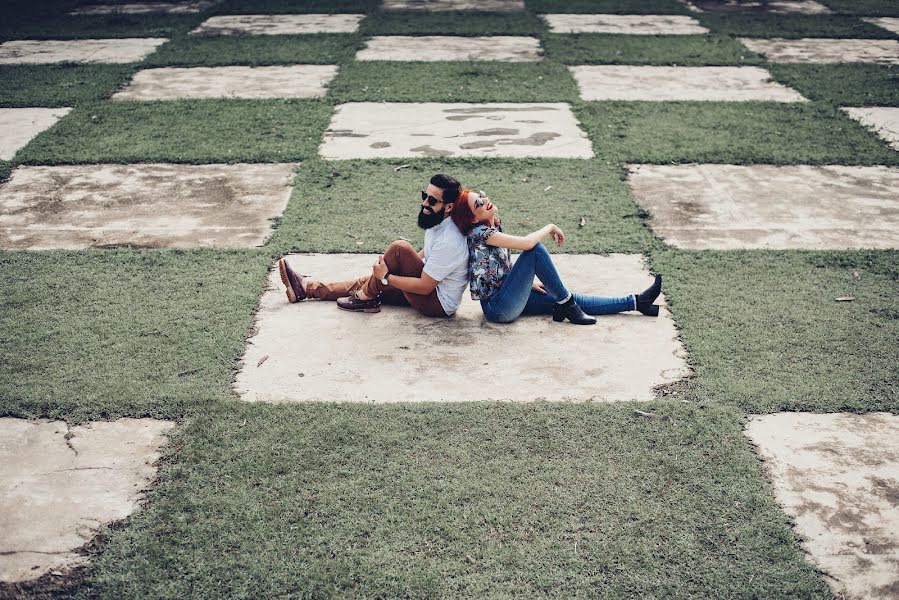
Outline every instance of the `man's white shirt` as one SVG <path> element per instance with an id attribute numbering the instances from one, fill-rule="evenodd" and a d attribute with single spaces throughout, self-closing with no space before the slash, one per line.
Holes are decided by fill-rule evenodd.
<path id="1" fill-rule="evenodd" d="M 469 281 L 468 274 L 468 252 L 467 241 L 451 219 L 445 218 L 442 223 L 425 231 L 423 272 L 438 282 L 436 289 L 438 299 L 447 315 L 453 315 L 458 309 Z"/>

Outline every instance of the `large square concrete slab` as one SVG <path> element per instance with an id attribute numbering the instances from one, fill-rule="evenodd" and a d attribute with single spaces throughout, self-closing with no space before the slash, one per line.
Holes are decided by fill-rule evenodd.
<path id="1" fill-rule="evenodd" d="M 172 164 L 21 166 L 14 170 L 10 180 L 0 185 L 0 249 L 76 249 L 117 246 L 185 248 L 198 247 L 249 247 L 262 245 L 271 232 L 271 220 L 281 215 L 291 195 L 290 179 L 298 164 L 176 165 Z"/>
<path id="2" fill-rule="evenodd" d="M 827 6 L 813 0 L 761 0 L 757 1 L 749 0 L 689 0 L 685 2 L 689 7 L 697 12 L 740 13 L 750 13 L 754 12 L 776 14 L 804 14 L 808 15 L 821 14 L 827 14 L 831 12 Z"/>
<path id="3" fill-rule="evenodd" d="M 590 141 L 580 127 L 569 105 L 562 103 L 523 104 L 501 103 L 478 104 L 464 103 L 348 103 L 336 108 L 329 127 L 325 132 L 320 154 L 327 159 L 473 156 L 591 158 L 593 153 Z"/>
<path id="4" fill-rule="evenodd" d="M 899 107 L 849 107 L 841 109 L 851 117 L 872 130 L 895 150 L 899 151 Z"/>
<path id="5" fill-rule="evenodd" d="M 898 35 L 899 35 L 899 17 L 877 17 L 875 18 L 863 18 L 863 20 L 890 31 Z"/>
<path id="6" fill-rule="evenodd" d="M 36 579 L 48 571 L 83 564 L 84 556 L 77 551 L 92 539 L 102 525 L 125 518 L 137 508 L 155 473 L 159 451 L 174 423 L 149 419 L 122 419 L 112 422 L 96 422 L 69 428 L 65 422 L 0 418 L 0 572 L 0 581 L 15 582 Z"/>
<path id="7" fill-rule="evenodd" d="M 0 160 L 12 160 L 18 150 L 28 144 L 30 140 L 43 131 L 49 128 L 73 109 L 69 108 L 0 108 Z"/>
<path id="8" fill-rule="evenodd" d="M 387 11 L 467 11 L 492 12 L 518 12 L 524 10 L 524 0 L 384 0 L 383 9 Z"/>
<path id="9" fill-rule="evenodd" d="M 66 62 L 114 64 L 121 64 L 141 61 L 168 40 L 164 38 L 123 38 L 117 39 L 49 40 L 14 40 L 0 44 L 0 64 L 48 64 Z"/>
<path id="10" fill-rule="evenodd" d="M 325 95 L 327 85 L 337 74 L 337 66 L 327 65 L 295 65 L 291 66 L 246 67 L 239 66 L 188 68 L 163 68 L 142 70 L 135 74 L 129 85 L 112 96 L 113 100 L 165 100 L 187 98 L 247 98 L 252 99 L 306 97 L 321 97 Z"/>
<path id="11" fill-rule="evenodd" d="M 279 14 L 277 15 L 228 15 L 211 17 L 191 32 L 192 34 L 207 35 L 289 35 L 323 33 L 352 33 L 358 30 L 359 24 L 364 15 L 358 14 Z"/>
<path id="12" fill-rule="evenodd" d="M 745 430 L 764 462 L 777 500 L 794 520 L 794 527 L 811 559 L 823 572 L 838 598 L 855 599 L 886 599 L 899 597 L 899 415 L 876 413 L 864 415 L 846 414 L 782 413 L 752 417 Z"/>
<path id="13" fill-rule="evenodd" d="M 121 4 L 117 3 L 100 3 L 82 6 L 71 11 L 70 15 L 98 15 L 121 14 L 152 14 L 156 13 L 173 14 L 189 14 L 202 12 L 218 4 L 221 0 L 195 0 L 191 1 L 161 2 L 138 2 Z"/>
<path id="14" fill-rule="evenodd" d="M 679 15 L 622 15 L 600 14 L 546 14 L 541 16 L 547 23 L 553 33 L 597 33 L 643 35 L 691 35 L 707 33 L 709 30 L 692 17 Z"/>
<path id="15" fill-rule="evenodd" d="M 751 51 L 765 56 L 769 61 L 779 63 L 824 63 L 867 62 L 885 64 L 899 64 L 899 40 L 857 39 L 837 39 L 815 38 L 792 39 L 776 38 L 765 39 L 753 38 L 738 38 L 741 43 Z"/>
<path id="16" fill-rule="evenodd" d="M 689 165 L 630 165 L 629 185 L 636 201 L 652 214 L 649 224 L 653 231 L 673 246 L 690 249 L 806 249 L 899 248 L 899 168 L 882 166 L 798 166 L 693 164 Z"/>
<path id="17" fill-rule="evenodd" d="M 756 101 L 801 102 L 806 100 L 797 91 L 771 80 L 768 70 L 757 67 L 674 67 L 664 66 L 593 65 L 569 67 L 578 84 L 581 98 L 585 100 L 696 101 Z"/>
<path id="18" fill-rule="evenodd" d="M 335 303 L 311 300 L 289 305 L 276 268 L 260 303 L 255 334 L 249 341 L 235 385 L 243 401 L 326 401 L 378 403 L 482 400 L 537 401 L 608 401 L 653 399 L 653 387 L 683 378 L 688 372 L 673 320 L 665 309 L 657 320 L 633 313 L 599 317 L 597 326 L 581 327 L 555 323 L 549 316 L 526 316 L 510 324 L 492 324 L 484 320 L 479 303 L 466 297 L 454 318 L 438 319 L 420 316 L 412 308 L 386 306 L 377 314 L 348 313 L 337 309 Z M 561 255 L 553 258 L 563 279 L 572 291 L 618 296 L 642 290 L 653 281 L 638 255 Z M 287 259 L 294 268 L 317 279 L 344 279 L 370 273 L 375 255 L 292 255 Z M 472 371 L 489 373 L 490 387 L 472 385 Z M 447 368 L 421 369 L 437 355 Z"/>
<path id="19" fill-rule="evenodd" d="M 451 36 L 376 36 L 366 42 L 365 47 L 357 53 L 356 60 L 365 61 L 401 61 L 424 62 L 447 61 L 488 61 L 521 62 L 537 61 L 541 59 L 540 43 L 537 38 L 521 36 L 489 36 L 473 37 Z"/>

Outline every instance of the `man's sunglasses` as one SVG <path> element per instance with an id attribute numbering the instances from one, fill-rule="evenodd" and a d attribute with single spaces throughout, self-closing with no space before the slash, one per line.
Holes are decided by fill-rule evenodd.
<path id="1" fill-rule="evenodd" d="M 426 200 L 431 207 L 432 207 L 441 202 L 441 200 L 434 197 L 434 196 L 429 195 L 425 190 L 421 190 L 421 197 L 422 201 Z"/>

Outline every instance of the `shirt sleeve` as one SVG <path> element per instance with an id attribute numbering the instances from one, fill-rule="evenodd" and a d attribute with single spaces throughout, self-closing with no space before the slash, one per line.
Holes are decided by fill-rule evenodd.
<path id="1" fill-rule="evenodd" d="M 487 245 L 487 239 L 497 232 L 497 227 L 488 227 L 484 225 L 478 225 L 469 232 L 469 241 L 471 246 L 476 246 Z"/>

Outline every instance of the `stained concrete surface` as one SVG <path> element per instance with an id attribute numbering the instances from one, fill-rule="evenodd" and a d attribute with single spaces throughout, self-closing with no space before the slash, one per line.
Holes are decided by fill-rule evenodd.
<path id="1" fill-rule="evenodd" d="M 75 15 L 97 15 L 120 14 L 151 14 L 155 13 L 174 14 L 189 14 L 202 12 L 218 4 L 221 0 L 194 0 L 190 1 L 156 2 L 114 3 L 109 4 L 101 3 L 82 6 L 73 10 L 68 14 Z"/>
<path id="2" fill-rule="evenodd" d="M 0 64 L 48 64 L 66 62 L 120 64 L 138 62 L 145 58 L 168 40 L 164 38 L 122 38 L 116 39 L 48 40 L 14 40 L 0 44 Z"/>
<path id="3" fill-rule="evenodd" d="M 504 103 L 474 104 L 470 103 L 348 103 L 336 107 L 329 128 L 325 131 L 320 153 L 325 159 L 474 156 L 591 158 L 593 153 L 590 141 L 580 127 L 569 105 L 562 103 L 520 104 Z"/>
<path id="4" fill-rule="evenodd" d="M 691 35 L 708 33 L 708 29 L 704 27 L 693 17 L 678 15 L 623 15 L 601 14 L 545 14 L 541 16 L 547 23 L 553 33 L 598 33 L 644 35 Z"/>
<path id="5" fill-rule="evenodd" d="M 899 35 L 899 17 L 877 17 L 875 18 L 863 18 L 862 20 L 888 30 L 898 35 Z"/>
<path id="6" fill-rule="evenodd" d="M 728 13 L 755 12 L 777 14 L 804 14 L 808 15 L 821 14 L 827 14 L 831 12 L 827 6 L 813 0 L 772 0 L 768 1 L 736 0 L 691 0 L 685 3 L 697 12 L 719 12 Z"/>
<path id="7" fill-rule="evenodd" d="M 577 82 L 581 98 L 585 100 L 668 101 L 756 101 L 801 102 L 806 100 L 795 90 L 771 80 L 768 70 L 757 67 L 698 67 L 593 65 L 569 67 Z"/>
<path id="8" fill-rule="evenodd" d="M 364 48 L 357 53 L 356 60 L 365 61 L 405 61 L 422 62 L 475 60 L 480 61 L 526 62 L 541 60 L 540 42 L 537 38 L 522 36 L 488 36 L 474 37 L 452 36 L 376 36 L 367 41 Z"/>
<path id="9" fill-rule="evenodd" d="M 672 246 L 689 249 L 804 249 L 899 248 L 899 168 L 882 166 L 798 166 L 693 164 L 689 165 L 629 165 L 629 186 L 636 202 L 652 214 L 649 227 Z"/>
<path id="10" fill-rule="evenodd" d="M 113 95 L 112 100 L 166 100 L 184 98 L 248 98 L 253 99 L 307 97 L 321 97 L 325 95 L 327 84 L 337 75 L 337 66 L 327 65 L 294 65 L 289 66 L 245 67 L 240 66 L 185 68 L 166 68 L 148 69 L 137 72 L 127 87 Z"/>
<path id="11" fill-rule="evenodd" d="M 228 15 L 211 17 L 199 25 L 191 34 L 208 35 L 284 35 L 326 33 L 352 33 L 358 30 L 359 24 L 364 15 L 358 14 L 278 14 L 276 15 Z"/>
<path id="12" fill-rule="evenodd" d="M 848 107 L 842 109 L 851 117 L 870 129 L 889 144 L 892 149 L 899 151 L 899 107 Z M 895 190 L 898 195 L 899 190 Z"/>
<path id="13" fill-rule="evenodd" d="M 659 318 L 649 318 L 633 312 L 601 317 L 594 327 L 554 323 L 550 316 L 525 316 L 510 324 L 486 323 L 479 304 L 466 293 L 458 313 L 450 319 L 424 318 L 408 307 L 386 306 L 377 314 L 351 313 L 338 310 L 333 302 L 310 300 L 290 305 L 275 267 L 257 313 L 256 334 L 249 340 L 234 387 L 245 401 L 330 401 L 375 403 L 483 400 L 537 401 L 594 401 L 651 400 L 654 386 L 673 382 L 689 373 L 671 315 L 663 308 Z M 553 258 L 566 285 L 573 291 L 610 295 L 624 295 L 640 291 L 653 282 L 639 255 L 557 255 Z M 332 255 L 291 255 L 287 259 L 295 270 L 321 280 L 349 278 L 370 273 L 375 255 L 336 254 Z M 430 368 L 439 355 L 445 368 Z"/>
<path id="14" fill-rule="evenodd" d="M 750 38 L 738 38 L 741 43 L 751 51 L 764 55 L 770 62 L 785 63 L 829 63 L 852 62 L 868 62 L 884 64 L 899 64 L 899 40 L 810 38 L 796 39 L 772 38 L 768 39 Z"/>
<path id="15" fill-rule="evenodd" d="M 468 11 L 491 12 L 516 12 L 524 10 L 524 0 L 384 0 L 382 7 L 387 11 L 407 11 L 411 10 L 432 11 Z"/>
<path id="16" fill-rule="evenodd" d="M 18 150 L 28 144 L 30 140 L 43 131 L 51 127 L 60 119 L 70 112 L 72 108 L 0 108 L 0 160 L 12 160 Z"/>
<path id="17" fill-rule="evenodd" d="M 746 431 L 764 462 L 778 501 L 795 521 L 795 529 L 811 559 L 825 574 L 837 597 L 850 600 L 899 598 L 899 415 L 876 413 L 864 415 L 846 414 L 780 413 L 750 418 Z"/>
<path id="18" fill-rule="evenodd" d="M 8 182 L 0 184 L 0 248 L 17 250 L 72 249 L 126 245 L 141 247 L 219 247 L 221 248 L 261 246 L 271 232 L 271 219 L 281 216 L 291 194 L 290 179 L 298 164 L 185 165 L 165 164 L 32 166 L 17 166 Z"/>
<path id="19" fill-rule="evenodd" d="M 94 422 L 70 428 L 65 422 L 0 418 L 0 566 L 0 580 L 7 582 L 29 581 L 49 571 L 83 564 L 84 556 L 76 551 L 90 541 L 102 525 L 125 518 L 136 509 L 155 473 L 159 450 L 175 423 L 150 419 L 121 419 L 111 422 Z"/>

